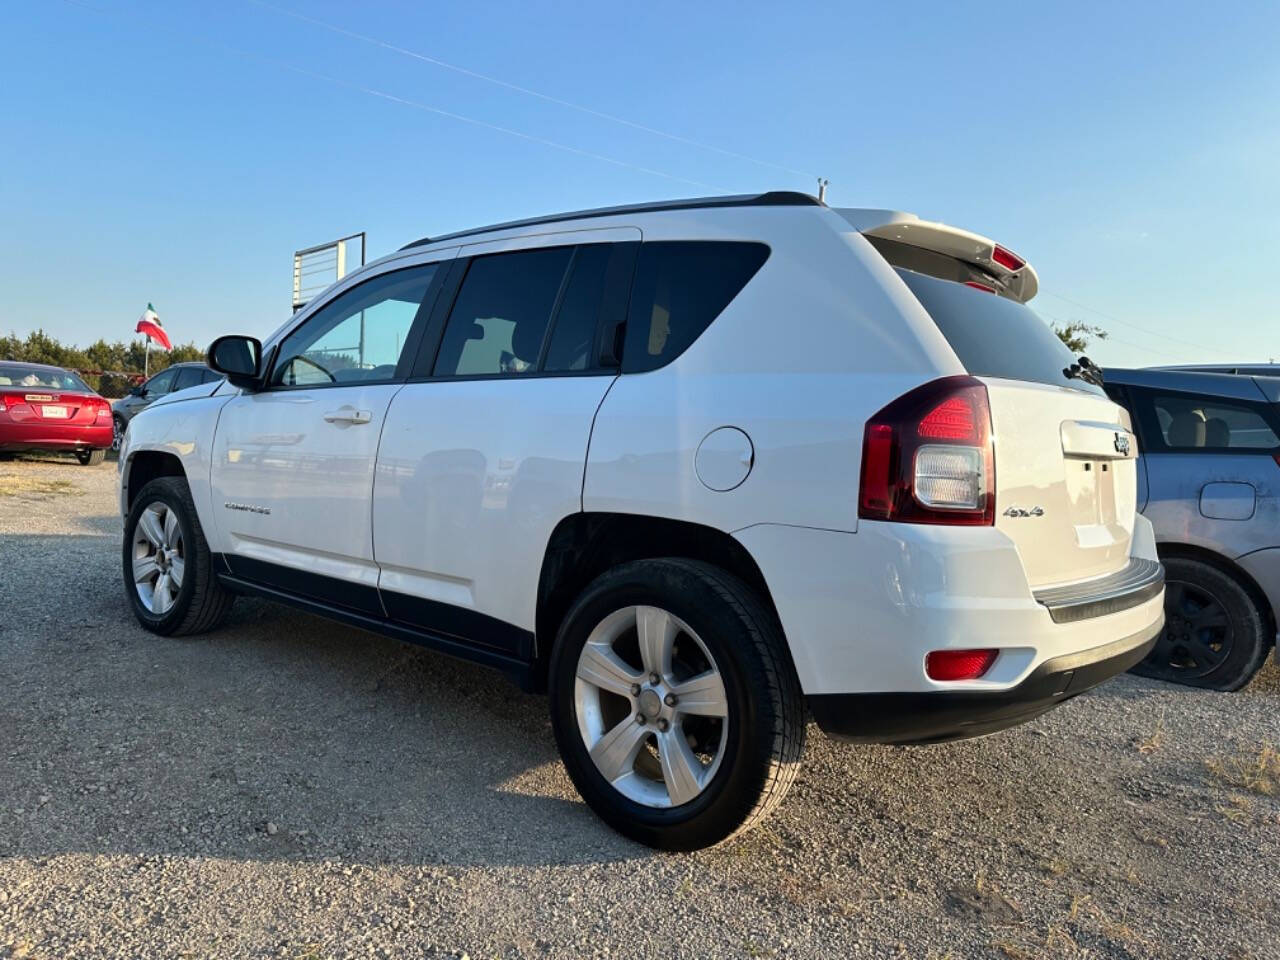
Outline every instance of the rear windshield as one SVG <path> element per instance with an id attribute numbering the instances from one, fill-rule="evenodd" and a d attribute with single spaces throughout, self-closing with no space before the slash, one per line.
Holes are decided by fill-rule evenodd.
<path id="1" fill-rule="evenodd" d="M 69 371 L 22 365 L 5 364 L 0 366 L 0 387 L 16 386 L 42 388 L 71 391 L 93 392 L 79 377 Z"/>
<path id="2" fill-rule="evenodd" d="M 970 375 L 1038 382 L 1102 394 L 1101 389 L 1080 379 L 1066 377 L 1062 371 L 1077 359 L 1052 330 L 1031 308 L 1014 300 L 969 288 L 960 283 L 938 279 L 901 268 L 895 268 L 940 329 Z"/>

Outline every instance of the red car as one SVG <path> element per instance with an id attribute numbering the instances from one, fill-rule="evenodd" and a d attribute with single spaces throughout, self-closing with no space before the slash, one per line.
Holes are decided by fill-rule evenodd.
<path id="1" fill-rule="evenodd" d="M 23 362 L 0 361 L 0 452 L 31 451 L 59 451 L 74 452 L 82 465 L 94 465 L 103 462 L 106 449 L 112 446 L 113 430 L 110 404 L 75 374 L 59 367 Z"/>

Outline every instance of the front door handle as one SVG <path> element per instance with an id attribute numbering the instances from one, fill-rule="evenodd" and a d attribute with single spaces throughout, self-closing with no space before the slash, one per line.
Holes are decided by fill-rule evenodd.
<path id="1" fill-rule="evenodd" d="M 365 424 L 371 421 L 372 415 L 370 411 L 358 410 L 351 407 L 343 407 L 338 410 L 325 413 L 323 418 L 326 422 L 338 424 Z"/>

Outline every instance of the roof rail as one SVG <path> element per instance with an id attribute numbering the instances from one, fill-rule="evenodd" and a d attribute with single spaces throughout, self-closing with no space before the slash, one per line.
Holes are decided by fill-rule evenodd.
<path id="1" fill-rule="evenodd" d="M 695 198 L 599 208 L 550 215 L 489 225 L 434 237 L 424 237 L 399 248 L 405 250 L 429 244 L 508 229 L 573 220 L 626 214 L 722 207 L 773 206 L 826 206 L 813 195 L 791 191 L 771 191 L 759 194 Z"/>

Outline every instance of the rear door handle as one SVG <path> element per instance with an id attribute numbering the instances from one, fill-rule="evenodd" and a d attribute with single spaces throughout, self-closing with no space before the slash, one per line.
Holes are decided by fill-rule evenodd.
<path id="1" fill-rule="evenodd" d="M 359 410 L 349 407 L 343 407 L 338 410 L 324 413 L 323 418 L 326 422 L 338 424 L 365 424 L 371 421 L 372 416 L 371 411 Z"/>

